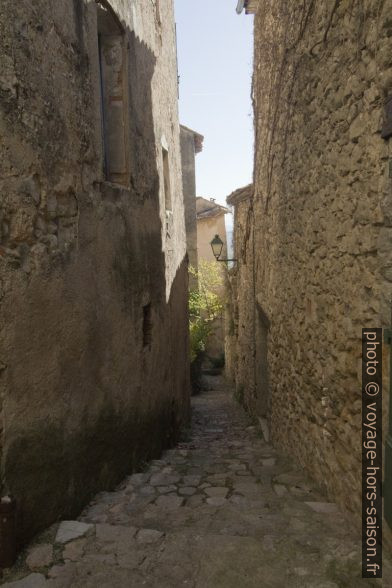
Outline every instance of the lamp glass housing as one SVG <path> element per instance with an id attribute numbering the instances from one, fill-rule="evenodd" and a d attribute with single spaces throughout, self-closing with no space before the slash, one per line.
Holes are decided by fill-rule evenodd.
<path id="1" fill-rule="evenodd" d="M 217 260 L 220 258 L 222 251 L 224 243 L 223 242 L 220 238 L 219 235 L 215 235 L 214 239 L 210 242 L 211 246 L 214 256 Z"/>

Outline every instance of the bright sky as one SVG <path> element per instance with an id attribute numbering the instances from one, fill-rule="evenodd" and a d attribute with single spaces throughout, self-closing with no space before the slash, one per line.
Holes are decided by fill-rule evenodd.
<path id="1" fill-rule="evenodd" d="M 251 86 L 253 47 L 253 16 L 236 13 L 237 0 L 175 0 L 177 29 L 180 84 L 180 122 L 205 136 L 203 152 L 196 156 L 197 196 L 214 197 L 222 204 L 232 191 L 251 182 L 253 165 L 253 126 L 251 96 Z"/>

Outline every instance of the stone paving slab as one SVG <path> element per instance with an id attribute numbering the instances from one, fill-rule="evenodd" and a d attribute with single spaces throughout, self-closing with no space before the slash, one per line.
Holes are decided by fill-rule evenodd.
<path id="1" fill-rule="evenodd" d="M 5 587 L 24 588 L 135 588 L 144 587 L 174 588 L 183 586 L 197 588 L 352 588 L 371 586 L 392 587 L 392 566 L 384 557 L 384 582 L 361 579 L 361 546 L 359 533 L 354 529 L 350 518 L 339 510 L 336 504 L 329 502 L 316 486 L 297 466 L 266 443 L 242 410 L 223 390 L 207 392 L 193 400 L 193 418 L 190 438 L 151 463 L 147 471 L 131 475 L 114 491 L 97 495 L 81 515 L 80 521 L 64 521 L 27 550 L 20 558 L 17 566 L 5 575 Z"/>

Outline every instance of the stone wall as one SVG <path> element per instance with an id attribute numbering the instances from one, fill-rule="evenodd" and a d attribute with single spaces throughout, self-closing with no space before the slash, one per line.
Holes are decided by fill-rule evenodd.
<path id="1" fill-rule="evenodd" d="M 21 543 L 58 518 L 73 517 L 97 490 L 113 487 L 124 475 L 174 441 L 189 411 L 187 308 L 188 286 L 178 118 L 175 32 L 172 0 L 104 1 L 102 11 L 114 18 L 120 31 L 124 67 L 114 80 L 121 95 L 122 116 L 111 113 L 124 133 L 126 175 L 121 177 L 121 185 L 108 181 L 104 173 L 96 3 L 84 0 L 51 3 L 3 0 L 0 7 L 0 142 L 0 274 L 1 492 L 14 494 L 18 503 L 18 538 Z M 171 206 L 167 211 L 163 178 L 163 147 L 169 155 Z M 119 55 L 108 51 L 108 65 Z M 114 96 L 111 102 L 120 106 L 120 98 Z"/>
<path id="2" fill-rule="evenodd" d="M 228 204 L 233 207 L 234 215 L 234 225 L 233 239 L 234 257 L 238 260 L 228 273 L 226 281 L 227 295 L 227 303 L 225 323 L 225 370 L 229 381 L 235 383 L 236 397 L 246 407 L 249 412 L 254 413 L 256 409 L 255 401 L 257 397 L 254 387 L 254 372 L 255 368 L 254 351 L 254 311 L 255 307 L 254 288 L 254 260 L 253 241 L 254 227 L 252 215 L 253 185 L 235 191 L 227 199 Z"/>
<path id="3" fill-rule="evenodd" d="M 308 0 L 298 3 L 281 0 L 262 0 L 256 13 L 253 93 L 255 116 L 255 187 L 247 229 L 243 229 L 246 213 L 239 212 L 241 225 L 237 229 L 238 283 L 238 343 L 234 373 L 245 402 L 257 416 L 268 415 L 273 442 L 296 457 L 328 491 L 330 497 L 359 515 L 361 460 L 361 327 L 389 325 L 392 288 L 392 190 L 389 168 L 391 146 L 380 137 L 385 99 L 392 91 L 392 2 L 388 0 L 358 2 L 354 0 L 327 2 Z M 244 290 L 252 285 L 252 276 L 245 268 L 243 256 L 253 250 L 254 254 L 254 307 L 251 313 L 246 306 Z"/>

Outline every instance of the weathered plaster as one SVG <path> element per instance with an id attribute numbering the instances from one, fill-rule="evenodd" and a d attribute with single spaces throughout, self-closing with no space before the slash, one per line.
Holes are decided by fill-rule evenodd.
<path id="1" fill-rule="evenodd" d="M 0 7 L 0 193 L 0 361 L 2 433 L 1 490 L 15 494 L 19 506 L 18 535 L 21 542 L 59 517 L 74 515 L 95 491 L 112 486 L 127 472 L 174 440 L 188 412 L 187 269 L 177 102 L 177 80 L 173 5 L 171 0 L 160 0 L 161 20 L 154 2 L 114 0 L 110 3 L 124 30 L 128 63 L 129 115 L 127 119 L 129 177 L 128 188 L 108 183 L 103 176 L 95 3 L 88 0 L 58 3 L 3 0 Z M 170 152 L 171 179 L 173 188 L 173 223 L 168 229 L 162 199 L 162 167 L 160 137 L 165 134 Z M 151 346 L 143 346 L 143 307 L 151 303 Z"/>

